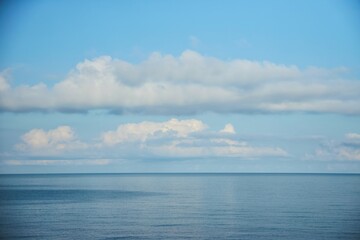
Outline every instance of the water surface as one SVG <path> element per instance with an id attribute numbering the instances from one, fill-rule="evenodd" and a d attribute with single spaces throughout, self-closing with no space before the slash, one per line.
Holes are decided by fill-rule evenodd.
<path id="1" fill-rule="evenodd" d="M 68 174 L 51 174 L 49 175 L 0 175 L 0 228 L 2 239 L 178 239 L 360 239 L 360 175 L 322 174 Z"/>

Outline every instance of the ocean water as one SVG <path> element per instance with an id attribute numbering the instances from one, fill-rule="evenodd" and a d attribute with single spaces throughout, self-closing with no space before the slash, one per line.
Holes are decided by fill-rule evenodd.
<path id="1" fill-rule="evenodd" d="M 163 239 L 360 239 L 360 175 L 322 174 L 70 174 L 58 175 L 0 175 L 0 234 L 2 239 Z"/>

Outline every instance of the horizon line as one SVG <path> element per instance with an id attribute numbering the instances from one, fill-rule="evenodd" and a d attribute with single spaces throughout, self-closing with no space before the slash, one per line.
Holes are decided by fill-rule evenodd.
<path id="1" fill-rule="evenodd" d="M 173 174 L 176 175 L 191 175 L 195 174 L 202 175 L 200 174 L 207 175 L 213 175 L 240 174 L 248 175 L 255 174 L 253 175 L 259 174 L 280 175 L 284 174 L 305 175 L 360 175 L 360 172 L 78 172 L 80 173 L 73 172 L 65 173 L 58 172 L 60 173 L 0 173 L 0 175 L 118 175 L 122 175 L 120 174 L 127 175 L 156 175 L 154 174 L 162 175 L 160 174 L 167 175 Z"/>

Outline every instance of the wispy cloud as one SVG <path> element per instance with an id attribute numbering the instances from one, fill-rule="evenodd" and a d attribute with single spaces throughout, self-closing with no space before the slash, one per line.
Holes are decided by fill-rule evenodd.
<path id="1" fill-rule="evenodd" d="M 193 48 L 197 48 L 200 44 L 201 42 L 199 38 L 195 36 L 191 35 L 193 36 L 191 36 L 188 38 L 191 46 Z"/>
<path id="2" fill-rule="evenodd" d="M 95 109 L 105 109 L 115 113 L 132 112 L 139 112 L 153 114 L 189 114 L 209 111 L 220 112 L 295 112 L 299 111 L 321 113 L 360 114 L 360 83 L 346 78 L 346 69 L 342 68 L 334 69 L 323 69 L 312 67 L 301 69 L 296 66 L 290 66 L 268 62 L 260 62 L 238 59 L 227 61 L 205 56 L 193 51 L 185 51 L 178 57 L 154 53 L 146 60 L 138 64 L 134 64 L 106 56 L 81 62 L 68 75 L 64 80 L 50 87 L 42 83 L 31 86 L 24 85 L 11 87 L 3 74 L 0 80 L 0 110 L 5 111 L 72 111 L 87 111 Z"/>
<path id="3" fill-rule="evenodd" d="M 111 160 L 107 159 L 95 159 L 87 160 L 83 159 L 69 160 L 57 160 L 51 159 L 49 160 L 6 160 L 5 159 L 4 164 L 9 165 L 23 166 L 30 165 L 107 165 L 111 163 Z"/>
<path id="4" fill-rule="evenodd" d="M 315 159 L 322 160 L 343 160 L 356 161 L 360 161 L 360 134 L 356 133 L 347 133 L 343 139 L 339 141 L 333 140 L 329 140 L 323 143 L 320 147 L 316 149 L 313 155 L 308 156 L 311 160 Z"/>
<path id="5" fill-rule="evenodd" d="M 360 143 L 360 134 L 358 133 L 349 133 L 345 135 L 347 136 L 346 137 L 347 139 L 357 141 L 357 139 Z"/>
<path id="6" fill-rule="evenodd" d="M 6 69 L 1 72 L 0 73 L 0 93 L 4 92 L 10 89 L 10 85 L 7 79 L 9 78 L 10 73 L 10 69 Z"/>

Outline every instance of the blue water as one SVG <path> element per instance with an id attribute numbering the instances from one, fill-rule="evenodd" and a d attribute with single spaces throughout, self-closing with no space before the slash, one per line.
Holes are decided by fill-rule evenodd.
<path id="1" fill-rule="evenodd" d="M 68 175 L 0 175 L 0 234 L 3 239 L 183 239 L 360 239 L 360 175 L 296 174 L 97 174 L 81 175 L 72 174 Z"/>

